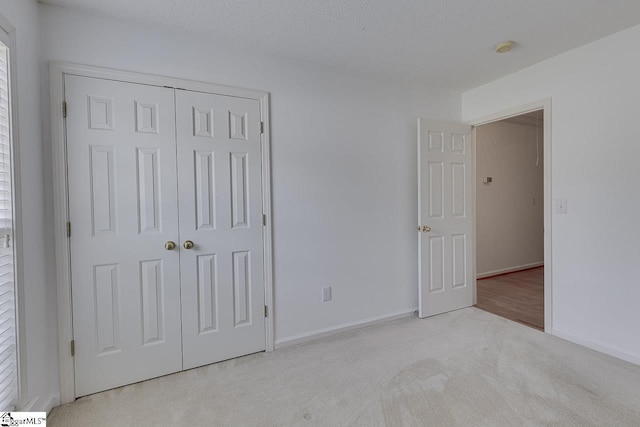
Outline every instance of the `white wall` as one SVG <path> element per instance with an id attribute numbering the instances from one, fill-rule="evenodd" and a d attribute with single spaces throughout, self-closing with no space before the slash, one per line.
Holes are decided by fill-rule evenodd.
<path id="1" fill-rule="evenodd" d="M 43 60 L 61 60 L 265 90 L 271 92 L 273 193 L 275 312 L 277 342 L 282 342 L 306 333 L 372 318 L 413 310 L 417 305 L 417 270 L 415 226 L 417 219 L 415 155 L 416 151 L 415 118 L 422 116 L 445 120 L 460 120 L 460 94 L 436 93 L 398 83 L 377 81 L 308 63 L 222 47 L 196 36 L 181 35 L 152 28 L 144 28 L 41 4 L 40 9 Z M 333 285 L 333 302 L 321 303 L 321 287 Z M 42 83 L 46 86 L 46 71 L 43 64 Z M 51 165 L 47 163 L 47 175 L 51 176 Z M 50 197 L 46 208 L 51 211 Z"/>
<path id="2" fill-rule="evenodd" d="M 487 276 L 529 267 L 543 263 L 544 259 L 543 174 L 543 131 L 541 126 L 514 123 L 507 121 L 500 121 L 480 126 L 476 130 L 476 268 L 478 276 Z M 493 182 L 488 184 L 483 183 L 484 177 L 492 177 Z"/>
<path id="3" fill-rule="evenodd" d="M 20 163 L 18 167 L 22 190 L 22 214 L 21 221 L 23 232 L 22 252 L 24 268 L 24 275 L 22 283 L 24 311 L 22 315 L 26 341 L 20 352 L 26 356 L 26 365 L 22 365 L 22 374 L 26 376 L 26 388 L 23 388 L 21 405 L 32 405 L 34 410 L 45 410 L 56 404 L 58 391 L 56 330 L 55 283 L 48 280 L 43 242 L 49 237 L 44 228 L 44 188 L 42 145 L 40 123 L 39 52 L 40 41 L 37 4 L 35 0 L 5 0 L 0 3 L 0 12 L 16 29 L 17 53 L 17 75 L 18 89 L 17 94 L 19 123 L 18 127 Z"/>
<path id="4" fill-rule="evenodd" d="M 640 57 L 632 47 L 640 45 L 640 25 L 584 46 L 463 94 L 462 120 L 470 120 L 547 97 L 552 97 L 552 198 L 568 198 L 568 214 L 554 214 L 552 218 L 553 330 L 556 334 L 636 362 L 640 364 L 640 342 L 638 338 L 640 287 L 638 268 L 640 257 L 640 230 L 638 223 L 640 208 L 640 144 L 638 140 L 638 106 L 640 102 Z"/>

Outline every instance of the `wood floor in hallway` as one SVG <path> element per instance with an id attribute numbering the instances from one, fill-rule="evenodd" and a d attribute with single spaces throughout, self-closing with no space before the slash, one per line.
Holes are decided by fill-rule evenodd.
<path id="1" fill-rule="evenodd" d="M 537 268 L 477 280 L 477 308 L 484 310 L 489 312 L 543 331 L 544 327 L 544 267 Z"/>

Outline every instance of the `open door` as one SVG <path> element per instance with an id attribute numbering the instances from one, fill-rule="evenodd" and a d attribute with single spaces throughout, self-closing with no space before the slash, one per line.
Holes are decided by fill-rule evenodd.
<path id="1" fill-rule="evenodd" d="M 471 127 L 467 125 L 418 119 L 418 171 L 419 297 L 419 318 L 427 317 L 473 305 L 473 252 L 472 229 L 473 221 L 472 208 L 472 164 Z"/>

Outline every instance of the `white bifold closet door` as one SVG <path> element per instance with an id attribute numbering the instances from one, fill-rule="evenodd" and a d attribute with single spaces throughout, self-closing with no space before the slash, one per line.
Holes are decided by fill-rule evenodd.
<path id="1" fill-rule="evenodd" d="M 75 345 L 76 395 L 80 396 L 177 371 L 182 369 L 179 252 L 165 250 L 165 242 L 178 240 L 178 217 L 174 93 L 172 89 L 72 76 L 65 76 L 65 97 L 68 105 L 67 130 L 69 210 L 72 233 L 70 238 L 72 273 L 73 327 Z"/>
<path id="2" fill-rule="evenodd" d="M 167 88 L 75 76 L 65 76 L 65 96 L 69 112 L 66 120 L 72 286 L 76 397 L 265 349 L 260 117 L 259 102 L 255 100 L 191 92 Z"/>
<path id="3" fill-rule="evenodd" d="M 260 107 L 257 100 L 176 90 L 180 233 L 182 245 L 181 254 L 183 333 L 183 367 L 186 369 L 265 349 L 262 200 L 261 193 Z M 193 243 L 193 248 L 186 250 L 183 244 L 188 241 Z"/>

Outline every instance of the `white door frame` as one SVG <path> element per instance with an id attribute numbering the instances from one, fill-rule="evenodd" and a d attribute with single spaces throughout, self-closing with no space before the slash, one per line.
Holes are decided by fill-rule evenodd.
<path id="1" fill-rule="evenodd" d="M 266 351 L 273 351 L 274 347 L 272 236 L 270 148 L 269 93 L 262 91 L 238 88 L 188 80 L 61 62 L 51 62 L 49 68 L 52 133 L 52 146 L 54 205 L 54 227 L 56 258 L 59 369 L 60 389 L 60 399 L 62 404 L 72 402 L 75 398 L 75 379 L 74 364 L 70 344 L 73 339 L 73 324 L 72 313 L 70 248 L 66 225 L 69 220 L 68 203 L 67 164 L 65 125 L 62 108 L 64 99 L 64 75 L 73 75 L 142 84 L 239 97 L 258 100 L 260 104 L 261 120 L 264 124 L 264 132 L 261 139 L 262 149 L 262 182 L 263 212 L 266 216 L 266 223 L 263 230 L 264 255 L 265 304 L 268 308 L 268 315 L 265 321 Z"/>
<path id="2" fill-rule="evenodd" d="M 464 122 L 473 126 L 473 163 L 474 171 L 476 170 L 476 136 L 475 128 L 481 125 L 487 124 L 541 109 L 543 110 L 543 131 L 544 163 L 543 167 L 544 183 L 544 309 L 545 333 L 552 334 L 553 326 L 552 293 L 552 215 L 553 211 L 552 196 L 552 154 L 551 150 L 552 144 L 551 121 L 551 98 L 547 98 L 508 109 L 475 119 Z M 476 196 L 476 177 L 474 172 L 472 182 L 474 202 L 473 238 L 476 243 L 476 227 L 477 223 L 475 214 Z M 477 251 L 474 247 L 474 305 L 477 301 L 476 266 L 475 262 Z"/>

